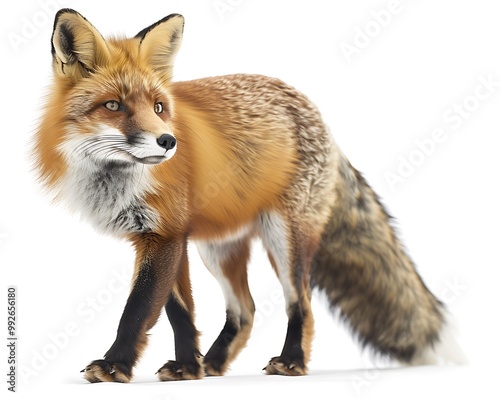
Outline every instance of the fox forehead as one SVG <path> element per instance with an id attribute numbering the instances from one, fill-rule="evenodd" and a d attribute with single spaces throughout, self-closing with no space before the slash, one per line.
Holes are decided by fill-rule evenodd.
<path id="1" fill-rule="evenodd" d="M 170 82 L 160 75 L 156 74 L 149 64 L 142 59 L 139 49 L 138 39 L 112 39 L 107 41 L 109 53 L 109 58 L 93 71 L 88 77 L 83 79 L 74 86 L 72 91 L 75 96 L 91 96 L 95 97 L 112 96 L 108 100 L 114 98 L 124 100 L 128 98 L 134 98 L 141 101 L 148 100 L 153 100 L 170 97 L 168 87 Z"/>
<path id="2" fill-rule="evenodd" d="M 169 97 L 168 86 L 160 80 L 155 78 L 154 75 L 144 72 L 132 65 L 126 66 L 114 66 L 101 68 L 75 86 L 74 93 L 98 96 L 106 96 L 113 95 L 120 99 L 134 98 L 144 100 L 154 100 Z"/>
<path id="3" fill-rule="evenodd" d="M 165 111 L 171 116 L 173 111 L 173 99 L 167 87 L 161 85 L 153 77 L 149 77 L 136 70 L 129 70 L 110 68 L 96 71 L 89 77 L 78 83 L 70 92 L 64 107 L 66 115 L 71 118 L 79 120 L 83 118 L 89 122 L 88 118 L 99 117 L 99 109 L 109 101 L 118 101 L 125 107 L 126 113 L 117 113 L 113 119 L 127 118 L 133 115 L 137 118 L 144 114 L 140 111 L 146 111 L 145 118 L 152 118 L 154 114 L 149 115 L 148 110 L 152 113 L 156 102 L 161 102 Z"/>

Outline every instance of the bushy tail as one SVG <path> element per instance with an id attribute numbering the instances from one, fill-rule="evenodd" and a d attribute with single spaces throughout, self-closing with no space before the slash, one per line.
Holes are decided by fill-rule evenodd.
<path id="1" fill-rule="evenodd" d="M 341 317 L 345 319 L 364 346 L 369 346 L 378 352 L 406 363 L 435 363 L 431 353 L 443 340 L 442 333 L 445 329 L 446 319 L 443 306 L 426 287 L 396 236 L 390 222 L 390 217 L 362 176 L 344 158 L 340 163 L 338 184 L 336 188 L 334 207 L 322 238 L 321 245 L 314 259 L 311 272 L 311 286 L 325 292 L 332 308 L 339 308 Z"/>

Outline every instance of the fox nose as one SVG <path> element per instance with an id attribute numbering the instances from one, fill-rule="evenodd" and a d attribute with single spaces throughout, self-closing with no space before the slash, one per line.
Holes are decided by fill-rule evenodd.
<path id="1" fill-rule="evenodd" d="M 162 134 L 157 140 L 157 144 L 161 147 L 167 150 L 170 150 L 176 147 L 176 140 L 174 136 L 169 134 Z"/>

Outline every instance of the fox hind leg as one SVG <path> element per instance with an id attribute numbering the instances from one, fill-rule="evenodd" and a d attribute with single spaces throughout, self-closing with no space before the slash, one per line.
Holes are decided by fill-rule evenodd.
<path id="1" fill-rule="evenodd" d="M 253 323 L 255 308 L 248 285 L 247 276 L 247 264 L 249 257 L 250 240 L 247 236 L 240 239 L 224 242 L 197 242 L 199 253 L 206 266 L 218 281 L 223 291 L 226 303 L 226 323 L 204 358 L 203 362 L 206 374 L 213 376 L 224 375 L 230 363 L 239 353 L 246 343 L 250 335 Z"/>
<path id="2" fill-rule="evenodd" d="M 314 326 L 314 322 L 310 303 L 309 272 L 314 246 L 311 240 L 303 234 L 303 230 L 298 227 L 293 227 L 293 223 L 286 220 L 278 213 L 272 212 L 262 216 L 260 221 L 261 237 L 268 252 L 271 263 L 278 276 L 284 292 L 288 322 L 286 337 L 281 355 L 272 358 L 264 369 L 267 374 L 296 376 L 307 374 L 307 364 L 309 359 Z"/>

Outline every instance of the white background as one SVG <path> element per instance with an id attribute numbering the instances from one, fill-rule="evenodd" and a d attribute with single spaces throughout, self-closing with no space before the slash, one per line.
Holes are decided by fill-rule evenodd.
<path id="1" fill-rule="evenodd" d="M 500 8 L 495 0 L 400 0 L 394 8 L 389 1 L 289 1 L 240 0 L 105 2 L 48 0 L 8 3 L 1 12 L 2 48 L 1 80 L 2 122 L 0 149 L 0 256 L 2 291 L 10 284 L 18 287 L 18 362 L 24 366 L 16 387 L 23 398 L 61 394 L 69 398 L 116 396 L 146 399 L 181 399 L 200 395 L 221 398 L 267 396 L 276 392 L 291 399 L 320 393 L 329 398 L 382 397 L 420 398 L 427 396 L 481 395 L 490 389 L 498 395 L 492 369 L 498 359 L 498 312 L 499 244 L 498 138 L 500 126 L 500 86 L 484 86 L 483 81 L 500 82 Z M 280 354 L 287 325 L 279 286 L 258 242 L 249 267 L 251 289 L 257 306 L 257 322 L 250 341 L 225 378 L 211 378 L 196 382 L 158 383 L 153 373 L 174 355 L 172 331 L 164 315 L 153 329 L 149 346 L 136 371 L 136 382 L 130 385 L 86 384 L 78 372 L 92 359 L 101 358 L 112 342 L 127 295 L 134 257 L 129 245 L 100 235 L 61 208 L 52 206 L 35 181 L 29 156 L 51 73 L 50 38 L 55 8 L 73 7 L 89 19 L 106 36 L 112 34 L 132 35 L 171 12 L 182 13 L 186 19 L 184 41 L 175 68 L 175 80 L 238 72 L 259 73 L 279 77 L 305 92 L 319 107 L 336 140 L 356 168 L 361 170 L 396 218 L 398 228 L 428 287 L 446 303 L 461 327 L 460 341 L 471 363 L 466 367 L 429 367 L 380 370 L 381 363 L 362 353 L 343 325 L 329 315 L 324 303 L 315 297 L 316 336 L 308 378 L 265 377 L 260 371 L 270 357 Z M 224 323 L 224 303 L 216 281 L 206 271 L 192 247 L 191 269 L 202 348 L 206 352 Z M 428 155 L 421 153 L 415 141 L 429 140 L 436 129 L 443 133 L 441 142 L 428 147 Z M 387 173 L 405 174 L 394 187 L 387 182 Z M 349 61 L 341 47 L 358 44 Z M 453 111 L 465 106 L 461 116 Z M 6 355 L 1 369 L 7 371 Z"/>

